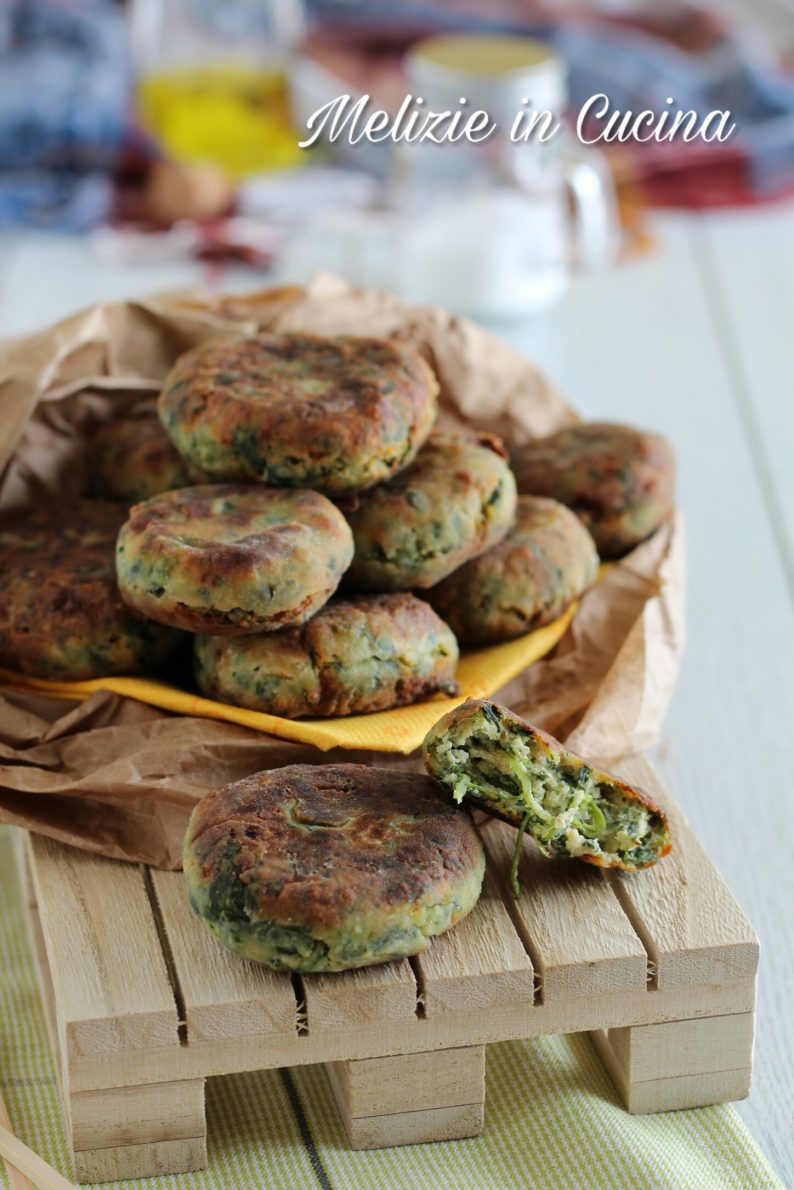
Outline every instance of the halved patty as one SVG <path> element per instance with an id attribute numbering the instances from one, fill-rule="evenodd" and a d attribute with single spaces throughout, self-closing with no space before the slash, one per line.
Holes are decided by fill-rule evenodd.
<path id="1" fill-rule="evenodd" d="M 407 593 L 332 600 L 304 625 L 281 632 L 231 638 L 196 636 L 194 651 L 194 671 L 198 685 L 207 696 L 228 703 L 291 718 L 307 716 L 335 716 L 370 712 L 413 703 L 440 690 L 453 696 L 458 689 L 455 677 L 458 649 L 454 635 L 428 604 Z"/>
<path id="2" fill-rule="evenodd" d="M 352 557 L 352 535 L 340 511 L 321 494 L 306 490 L 278 490 L 252 485 L 201 485 L 167 492 L 133 507 L 118 537 L 117 570 L 122 597 L 132 607 L 155 620 L 194 631 L 225 635 L 268 631 L 304 622 L 333 594 Z"/>
<path id="3" fill-rule="evenodd" d="M 515 515 L 516 485 L 499 439 L 484 434 L 477 439 L 446 433 L 434 433 L 413 462 L 390 481 L 362 495 L 346 513 L 356 542 L 354 559 L 345 584 L 355 590 L 394 590 L 431 587 L 471 558 L 497 543 L 507 532 Z"/>
<path id="4" fill-rule="evenodd" d="M 577 514 L 593 536 L 600 556 L 607 559 L 621 556 L 655 531 L 671 512 L 674 498 L 675 466 L 672 448 L 663 436 L 621 425 L 604 423 L 585 423 L 564 429 L 548 437 L 531 441 L 514 452 L 512 462 L 520 493 L 553 497 L 568 506 Z"/>
<path id="5" fill-rule="evenodd" d="M 598 557 L 593 540 L 574 513 L 558 502 L 547 498 L 522 496 L 517 500 L 516 519 L 503 541 L 461 567 L 441 583 L 427 592 L 428 601 L 450 625 L 461 643 L 474 645 L 495 643 L 513 638 L 557 619 L 594 581 L 598 571 Z"/>
<path id="6" fill-rule="evenodd" d="M 135 405 L 128 413 L 114 418 L 102 426 L 93 436 L 89 445 L 92 490 L 98 497 L 130 505 L 150 498 L 162 492 L 204 481 L 205 477 L 180 456 L 158 417 L 156 399 L 147 399 Z"/>
<path id="7" fill-rule="evenodd" d="M 77 500 L 43 505 L 29 511 L 5 513 L 0 520 L 0 665 L 40 678 L 74 681 L 120 674 L 137 674 L 157 670 L 172 654 L 182 639 L 181 634 L 137 615 L 124 605 L 116 581 L 114 552 L 117 534 L 126 514 L 121 506 L 97 501 Z"/>
<path id="8" fill-rule="evenodd" d="M 180 358 L 166 380 L 158 402 L 161 419 L 181 454 L 212 478 L 220 480 L 258 480 L 271 485 L 306 487 L 332 494 L 351 492 L 384 481 L 409 462 L 429 433 L 436 415 L 437 380 L 424 360 L 410 348 L 387 340 L 351 337 L 325 338 L 313 334 L 260 334 L 254 337 L 211 342 L 195 348 Z"/>
<path id="9" fill-rule="evenodd" d="M 665 813 L 643 791 L 589 765 L 550 736 L 527 723 L 506 708 L 487 700 L 468 700 L 442 718 L 428 734 L 422 747 L 427 771 L 450 791 L 457 802 L 464 800 L 530 833 L 546 856 L 570 856 L 603 867 L 613 867 L 631 871 L 651 866 L 672 849 Z"/>
<path id="10" fill-rule="evenodd" d="M 345 764 L 324 766 L 295 765 L 256 774 L 210 794 L 194 807 L 184 843 L 184 872 L 191 905 L 217 939 L 239 954 L 275 969 L 308 972 L 340 970 L 387 961 L 426 950 L 431 936 L 447 930 L 470 911 L 478 899 L 484 871 L 484 851 L 468 814 L 456 808 L 432 780 L 420 774 Z"/>

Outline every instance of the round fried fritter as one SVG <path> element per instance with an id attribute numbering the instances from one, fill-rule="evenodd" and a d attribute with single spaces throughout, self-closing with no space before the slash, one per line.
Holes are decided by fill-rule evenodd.
<path id="1" fill-rule="evenodd" d="M 361 496 L 346 514 L 353 531 L 355 546 L 354 560 L 346 577 L 346 587 L 357 590 L 395 590 L 431 587 L 473 557 L 502 540 L 514 518 L 516 496 L 515 482 L 499 440 L 489 435 L 472 438 L 446 433 L 434 433 L 411 465 L 392 480 Z"/>
<path id="2" fill-rule="evenodd" d="M 162 492 L 205 481 L 205 477 L 181 457 L 163 427 L 158 415 L 156 399 L 148 399 L 135 405 L 130 411 L 107 422 L 94 434 L 89 445 L 92 488 L 97 497 L 130 505 L 150 498 Z"/>
<path id="3" fill-rule="evenodd" d="M 0 665 L 40 678 L 73 681 L 123 674 L 135 674 L 153 671 L 168 659 L 182 639 L 181 634 L 136 615 L 124 605 L 117 587 L 114 556 L 116 537 L 127 513 L 119 505 L 95 501 L 80 500 L 43 505 L 32 510 L 4 514 L 0 521 Z"/>
<path id="4" fill-rule="evenodd" d="M 606 559 L 619 557 L 652 534 L 671 512 L 674 498 L 675 466 L 672 448 L 662 436 L 618 424 L 586 423 L 564 429 L 548 437 L 531 441 L 514 452 L 512 462 L 520 493 L 552 497 L 565 504 L 577 514 L 593 536 L 600 556 Z"/>
<path id="5" fill-rule="evenodd" d="M 423 775 L 352 764 L 315 766 L 295 765 L 259 773 L 211 793 L 194 807 L 184 843 L 184 871 L 191 906 L 217 939 L 241 955 L 275 969 L 308 972 L 335 971 L 387 961 L 426 950 L 430 937 L 448 929 L 472 909 L 479 896 L 484 870 L 483 847 L 468 815 L 456 808 L 435 782 Z"/>
<path id="6" fill-rule="evenodd" d="M 217 480 L 257 480 L 278 486 L 308 487 L 331 494 L 351 492 L 381 482 L 410 462 L 429 433 L 436 415 L 437 380 L 424 360 L 407 346 L 385 340 L 350 337 L 326 338 L 314 335 L 262 333 L 254 337 L 210 342 L 183 354 L 167 378 L 159 400 L 160 417 L 182 455 Z"/>
<path id="7" fill-rule="evenodd" d="M 278 490 L 252 485 L 202 485 L 165 493 L 133 507 L 117 541 L 117 574 L 122 597 L 133 608 L 163 623 L 218 636 L 268 631 L 305 622 L 333 594 L 352 557 L 352 534 L 341 513 L 327 498 L 311 490 Z"/>
<path id="8" fill-rule="evenodd" d="M 599 560 L 592 538 L 573 512 L 555 500 L 542 497 L 523 496 L 518 498 L 515 522 L 502 542 L 464 565 L 436 587 L 426 593 L 431 604 L 449 624 L 462 644 L 483 645 L 511 639 L 555 620 L 591 585 L 597 575 Z"/>
<path id="9" fill-rule="evenodd" d="M 413 703 L 439 691 L 453 696 L 458 690 L 455 675 L 459 647 L 452 632 L 429 605 L 408 593 L 332 600 L 303 626 L 273 633 L 231 638 L 196 636 L 194 651 L 194 673 L 203 694 L 223 702 L 286 717 L 335 716 L 370 712 Z"/>

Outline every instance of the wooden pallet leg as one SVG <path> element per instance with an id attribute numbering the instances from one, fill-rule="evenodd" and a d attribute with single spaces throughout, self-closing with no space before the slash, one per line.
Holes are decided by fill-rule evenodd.
<path id="1" fill-rule="evenodd" d="M 66 1128 L 72 1148 L 76 1181 L 81 1182 L 108 1181 L 198 1170 L 207 1164 L 204 1079 L 198 1079 L 131 1087 L 72 1092 L 69 1087 L 68 1070 L 64 1069 L 53 987 L 33 883 L 24 850 L 24 836 L 19 832 L 18 847 L 28 928 L 42 996 Z"/>
<path id="2" fill-rule="evenodd" d="M 476 1135 L 482 1130 L 484 1120 L 485 1072 L 485 1046 L 472 1046 L 399 1056 L 326 1063 L 329 1079 L 353 1149 L 367 1149 L 461 1138 Z"/>
<path id="3" fill-rule="evenodd" d="M 207 1164 L 204 1079 L 197 1079 L 116 1089 L 70 1093 L 68 1099 L 68 1121 L 71 1131 L 76 1179 L 81 1182 L 109 1181 L 199 1170 Z"/>
<path id="4" fill-rule="evenodd" d="M 750 1092 L 754 1027 L 754 1013 L 702 1018 L 598 1031 L 590 1035 L 628 1111 L 634 1115 L 711 1105 L 742 1099 Z"/>

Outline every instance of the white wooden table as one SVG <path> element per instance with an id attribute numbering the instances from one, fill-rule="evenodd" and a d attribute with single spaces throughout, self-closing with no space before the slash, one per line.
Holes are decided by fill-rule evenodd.
<path id="1" fill-rule="evenodd" d="M 794 1014 L 790 1008 L 794 976 L 794 891 L 791 735 L 794 731 L 794 206 L 772 210 L 660 220 L 658 252 L 602 276 L 579 281 L 558 311 L 511 338 L 540 363 L 584 416 L 632 421 L 664 431 L 674 443 L 680 467 L 680 499 L 688 525 L 688 640 L 683 669 L 658 751 L 660 767 L 704 843 L 758 930 L 762 944 L 755 1084 L 750 1098 L 738 1108 L 785 1182 L 794 1186 Z"/>
<path id="2" fill-rule="evenodd" d="M 538 361 L 585 417 L 624 420 L 664 431 L 674 443 L 680 463 L 680 493 L 689 528 L 689 641 L 683 670 L 657 756 L 662 769 L 700 836 L 760 932 L 762 951 L 756 1078 L 751 1098 L 738 1108 L 786 1183 L 794 1185 L 794 1016 L 789 1005 L 794 981 L 794 816 L 789 733 L 794 733 L 794 206 L 772 210 L 659 219 L 657 250 L 603 275 L 579 279 L 559 307 L 529 324 L 503 328 L 502 334 Z M 204 271 L 197 264 L 119 269 L 93 259 L 79 240 L 19 237 L 0 241 L 0 335 L 25 332 L 99 298 L 137 295 L 200 281 Z M 227 280 L 235 288 L 263 283 L 263 278 L 235 272 Z"/>

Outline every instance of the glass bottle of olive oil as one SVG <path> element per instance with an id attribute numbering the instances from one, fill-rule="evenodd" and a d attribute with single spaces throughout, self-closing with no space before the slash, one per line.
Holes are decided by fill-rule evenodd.
<path id="1" fill-rule="evenodd" d="M 213 162 L 235 179 L 266 170 L 286 168 L 302 160 L 290 114 L 286 71 L 289 54 L 304 30 L 302 0 L 133 0 L 131 7 L 131 38 L 137 74 L 140 114 L 145 129 L 153 135 L 168 155 L 179 162 Z"/>

